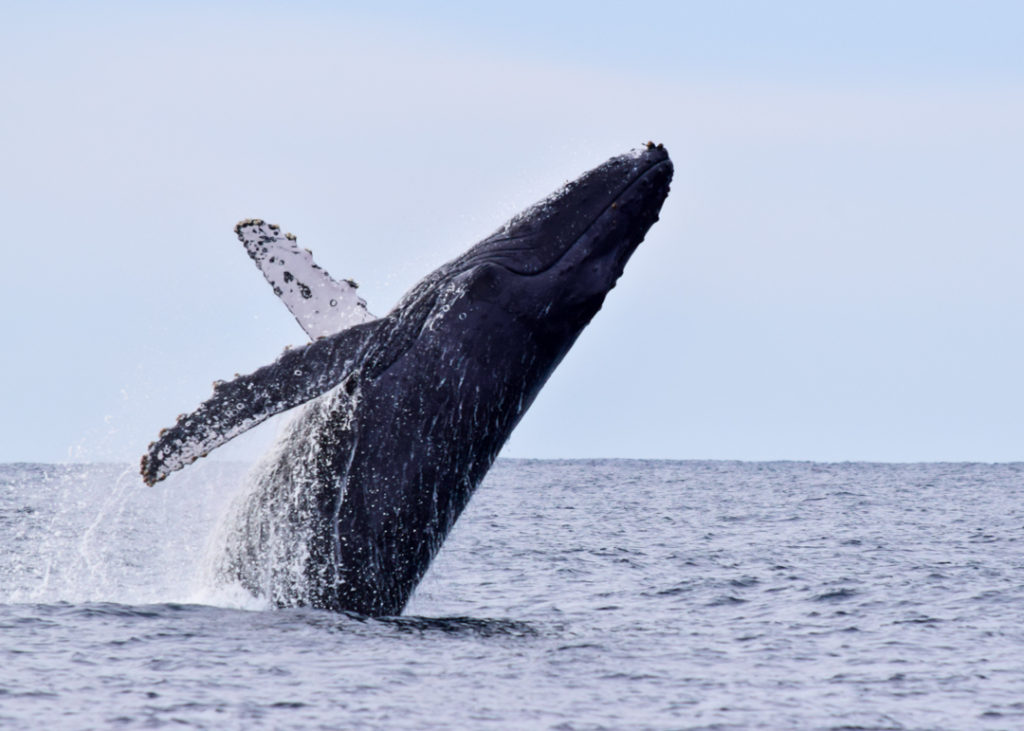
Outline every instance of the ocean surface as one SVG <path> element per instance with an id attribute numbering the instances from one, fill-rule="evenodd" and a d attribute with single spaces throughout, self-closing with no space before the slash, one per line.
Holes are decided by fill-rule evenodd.
<path id="1" fill-rule="evenodd" d="M 153 488 L 144 488 L 133 466 L 0 464 L 0 728 L 9 729 L 163 728 L 502 729 L 1024 729 L 1024 464 L 848 464 L 636 461 L 502 461 L 498 462 L 460 520 L 402 618 L 376 620 L 312 610 L 270 610 L 238 589 L 216 585 L 209 568 L 222 515 L 244 484 L 245 466 L 206 461 Z"/>

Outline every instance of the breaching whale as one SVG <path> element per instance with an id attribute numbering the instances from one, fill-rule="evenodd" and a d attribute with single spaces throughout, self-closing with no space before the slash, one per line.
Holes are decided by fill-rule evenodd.
<path id="1" fill-rule="evenodd" d="M 621 275 L 624 266 L 658 216 L 669 189 L 674 168 L 664 147 L 652 143 L 605 162 L 508 221 L 501 229 L 424 278 L 385 316 L 375 320 L 354 295 L 354 282 L 335 282 L 294 246 L 293 238 L 258 220 L 245 221 L 235 229 L 277 293 L 315 341 L 284 352 L 276 362 L 228 382 L 216 383 L 212 397 L 159 436 L 142 459 L 141 474 L 150 485 L 276 413 L 305 404 L 263 465 L 236 514 L 221 571 L 279 606 L 307 606 L 379 616 L 400 614 L 436 552 L 517 423 Z M 332 331 L 331 309 L 348 296 L 354 316 Z M 292 271 L 300 265 L 311 274 L 303 282 Z"/>

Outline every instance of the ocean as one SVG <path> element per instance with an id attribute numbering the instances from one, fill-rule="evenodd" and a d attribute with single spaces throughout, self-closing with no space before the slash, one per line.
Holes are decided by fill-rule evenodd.
<path id="1" fill-rule="evenodd" d="M 1024 464 L 905 464 L 587 460 L 551 461 L 499 460 L 473 499 L 401 618 L 375 619 L 304 609 L 273 610 L 236 588 L 218 586 L 211 571 L 222 517 L 245 482 L 246 466 L 205 460 L 152 489 L 143 486 L 134 466 L 0 464 L 0 727 L 7 729 L 162 728 L 213 729 L 1024 729 Z"/>

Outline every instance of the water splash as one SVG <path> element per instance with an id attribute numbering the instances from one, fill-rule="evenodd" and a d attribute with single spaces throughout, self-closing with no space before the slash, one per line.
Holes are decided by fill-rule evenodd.
<path id="1" fill-rule="evenodd" d="M 208 585 L 237 585 L 260 597 L 271 606 L 304 606 L 313 604 L 312 594 L 317 586 L 330 585 L 336 581 L 334 554 L 337 543 L 336 517 L 326 508 L 329 503 L 337 507 L 344 498 L 344 476 L 326 482 L 321 475 L 325 442 L 314 437 L 327 421 L 334 422 L 332 432 L 349 438 L 354 432 L 353 416 L 361 397 L 357 378 L 352 392 L 339 389 L 296 410 L 296 415 L 282 432 L 273 448 L 247 477 L 245 490 L 239 493 L 226 514 L 210 552 L 212 572 Z M 330 448 L 354 450 L 355 439 L 339 438 Z"/>
<path id="2" fill-rule="evenodd" d="M 197 464 L 154 487 L 145 487 L 134 465 L 0 465 L 0 544 L 9 548 L 0 558 L 0 603 L 107 603 L 132 604 L 198 603 L 224 607 L 259 610 L 274 606 L 304 604 L 309 593 L 310 549 L 323 514 L 307 485 L 313 481 L 319 443 L 290 425 L 305 424 L 309 429 L 327 418 L 351 418 L 351 409 L 338 411 L 330 395 L 296 411 L 297 416 L 313 410 L 313 419 L 295 419 L 284 425 L 274 448 L 254 468 L 244 463 L 211 461 Z M 343 396 L 354 404 L 359 400 L 357 391 Z M 281 459 L 286 449 L 294 458 Z"/>
<path id="3" fill-rule="evenodd" d="M 209 572 L 201 570 L 207 562 L 211 536 L 219 524 L 233 495 L 242 487 L 246 468 L 243 464 L 209 462 L 158 488 L 146 488 L 132 465 L 2 465 L 0 469 L 0 542 L 8 548 L 0 560 L 0 601 L 8 603 L 105 602 L 131 604 L 199 602 L 253 608 L 252 598 L 243 601 L 236 588 L 211 583 Z M 31 483 L 31 491 L 22 488 Z"/>

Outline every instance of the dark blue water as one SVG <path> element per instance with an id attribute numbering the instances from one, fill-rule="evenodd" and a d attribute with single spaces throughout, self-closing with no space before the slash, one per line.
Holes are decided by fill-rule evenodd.
<path id="1" fill-rule="evenodd" d="M 241 483 L 241 467 L 205 463 L 149 490 L 127 466 L 0 465 L 0 726 L 7 728 L 167 727 L 184 728 L 756 728 L 1003 729 L 1024 727 L 1024 465 L 935 464 L 915 465 L 612 461 L 502 461 L 491 471 L 402 618 L 378 621 L 307 610 L 269 611 L 237 589 L 215 586 L 208 568 L 220 517 Z"/>

